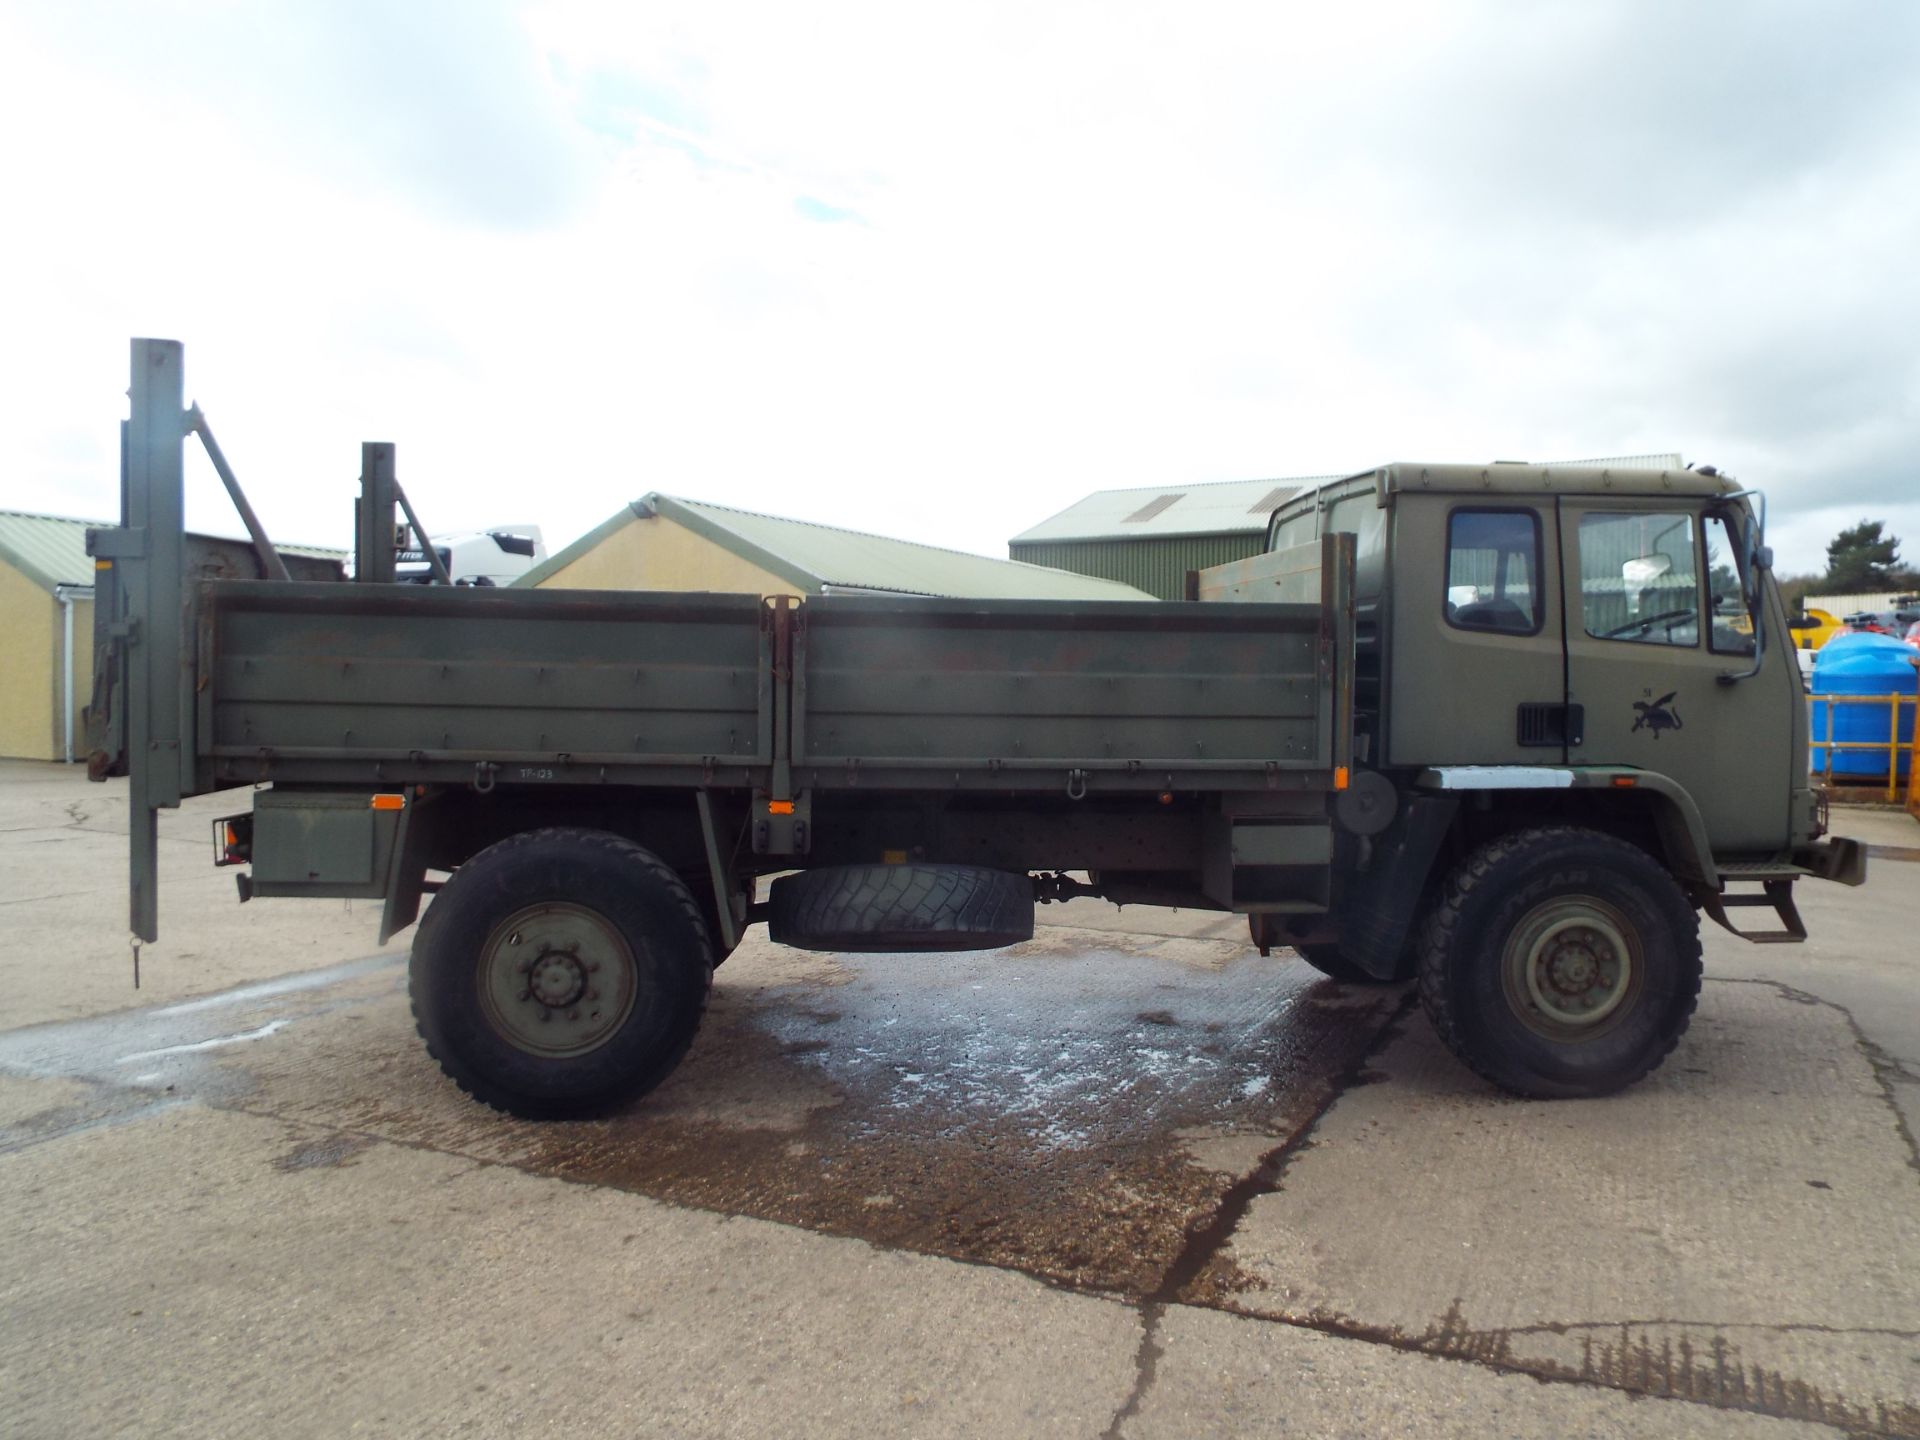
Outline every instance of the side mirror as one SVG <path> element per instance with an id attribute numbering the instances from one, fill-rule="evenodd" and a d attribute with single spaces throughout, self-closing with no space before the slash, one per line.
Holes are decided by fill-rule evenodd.
<path id="1" fill-rule="evenodd" d="M 1644 587 L 1670 572 L 1673 566 L 1672 558 L 1663 554 L 1654 554 L 1626 560 L 1621 566 L 1622 582 L 1631 587 Z"/>
<path id="2" fill-rule="evenodd" d="M 1747 560 L 1741 586 L 1753 636 L 1753 664 L 1746 671 L 1721 673 L 1717 678 L 1719 684 L 1730 685 L 1759 674 L 1764 662 L 1766 638 L 1764 614 L 1762 573 L 1771 570 L 1773 563 L 1773 549 L 1764 543 L 1766 511 L 1765 494 L 1758 490 L 1742 490 L 1724 497 L 1727 502 L 1749 496 L 1753 502 L 1753 510 L 1742 529 L 1742 540 Z"/>

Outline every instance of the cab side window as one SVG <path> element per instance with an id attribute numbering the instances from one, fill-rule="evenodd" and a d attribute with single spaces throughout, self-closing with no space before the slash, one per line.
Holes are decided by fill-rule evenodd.
<path id="1" fill-rule="evenodd" d="M 1449 515 L 1445 612 L 1448 623 L 1458 629 L 1519 635 L 1537 633 L 1542 623 L 1540 529 L 1537 515 L 1529 510 L 1459 509 Z"/>
<path id="2" fill-rule="evenodd" d="M 1374 492 L 1370 489 L 1338 499 L 1327 511 L 1322 533 L 1348 532 L 1356 535 L 1355 547 L 1358 555 L 1384 548 L 1386 511 L 1380 508 Z"/>
<path id="3" fill-rule="evenodd" d="M 1719 515 L 1708 515 L 1702 522 L 1709 591 L 1710 647 L 1714 652 L 1752 656 L 1754 652 L 1753 628 L 1736 545 L 1727 519 Z"/>
<path id="4" fill-rule="evenodd" d="M 1693 515 L 1668 512 L 1605 512 L 1585 514 L 1580 520 L 1579 536 L 1583 622 L 1587 634 L 1596 638 L 1634 643 L 1697 647 L 1701 634 Z"/>
<path id="5" fill-rule="evenodd" d="M 1316 512 L 1309 510 L 1288 517 L 1274 526 L 1272 539 L 1268 548 L 1275 551 L 1310 542 L 1314 537 Z"/>

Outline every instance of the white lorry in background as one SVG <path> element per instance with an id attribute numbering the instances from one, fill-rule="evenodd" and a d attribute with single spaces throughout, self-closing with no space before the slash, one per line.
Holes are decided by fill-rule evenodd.
<path id="1" fill-rule="evenodd" d="M 547 553 L 539 525 L 512 525 L 494 527 L 484 531 L 435 536 L 433 543 L 455 586 L 506 586 L 544 560 Z M 395 579 L 397 583 L 430 584 L 435 580 L 429 558 L 416 544 L 396 550 Z"/>

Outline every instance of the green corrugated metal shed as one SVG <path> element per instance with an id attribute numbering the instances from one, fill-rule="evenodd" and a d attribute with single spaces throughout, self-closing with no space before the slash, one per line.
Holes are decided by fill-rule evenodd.
<path id="1" fill-rule="evenodd" d="M 1184 597 L 1186 572 L 1224 564 L 1253 555 L 1260 550 L 1264 531 L 1239 534 L 1028 543 L 1014 549 L 1015 559 L 1031 565 L 1051 567 L 1078 575 L 1103 578 L 1127 584 L 1164 600 Z"/>
<path id="2" fill-rule="evenodd" d="M 1012 559 L 1126 583 L 1165 600 L 1184 597 L 1186 572 L 1239 560 L 1259 551 L 1271 513 L 1299 490 L 1335 477 L 1313 476 L 1187 485 L 1169 485 L 1098 491 L 1015 537 L 1008 543 Z"/>
<path id="3" fill-rule="evenodd" d="M 808 593 L 867 591 L 959 598 L 1056 599 L 1145 599 L 1150 597 L 1131 585 L 1053 568 L 954 551 L 929 545 L 655 493 L 645 496 L 518 578 L 514 584 L 530 588 L 569 566 L 627 524 L 659 517 L 677 524 Z"/>

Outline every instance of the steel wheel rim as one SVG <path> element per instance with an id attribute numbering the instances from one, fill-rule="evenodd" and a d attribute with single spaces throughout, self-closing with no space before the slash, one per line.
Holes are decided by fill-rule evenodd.
<path id="1" fill-rule="evenodd" d="M 1510 1009 L 1527 1028 L 1551 1040 L 1588 1040 L 1611 1029 L 1630 1014 L 1645 984 L 1645 955 L 1632 926 L 1618 909 L 1593 896 L 1555 898 L 1533 908 L 1512 931 L 1502 953 L 1503 983 Z"/>
<path id="2" fill-rule="evenodd" d="M 628 1019 L 637 1000 L 638 969 L 630 946 L 618 929 L 600 913 L 569 902 L 545 902 L 519 910 L 495 925 L 480 949 L 476 979 L 483 1012 L 494 1031 L 517 1049 L 547 1058 L 569 1058 L 589 1053 L 606 1043 Z"/>

